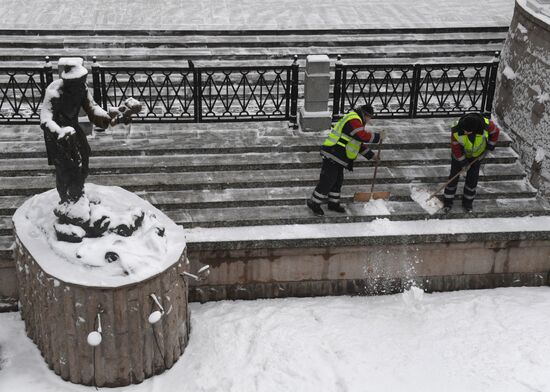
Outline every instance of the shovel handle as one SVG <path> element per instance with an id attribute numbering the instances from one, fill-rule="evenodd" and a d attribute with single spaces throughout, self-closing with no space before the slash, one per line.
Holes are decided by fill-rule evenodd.
<path id="1" fill-rule="evenodd" d="M 460 171 L 441 186 L 433 193 L 430 196 L 426 201 L 426 202 L 430 200 L 434 197 L 451 182 L 463 173 L 468 171 L 472 165 L 486 155 L 486 151 L 484 153 L 476 158 L 466 166 L 460 170 Z"/>
<path id="2" fill-rule="evenodd" d="M 371 187 L 370 193 L 372 194 L 374 189 L 374 187 L 376 180 L 377 174 L 377 170 L 379 165 L 381 148 L 382 143 L 382 139 L 381 139 L 378 144 L 378 147 L 376 156 L 377 158 L 375 164 L 375 168 L 373 177 L 373 181 Z"/>

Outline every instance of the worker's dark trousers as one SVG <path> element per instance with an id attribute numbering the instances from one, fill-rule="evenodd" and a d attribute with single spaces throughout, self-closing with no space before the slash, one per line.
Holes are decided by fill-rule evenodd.
<path id="1" fill-rule="evenodd" d="M 319 181 L 311 197 L 311 200 L 316 203 L 321 204 L 327 201 L 331 203 L 339 204 L 340 200 L 340 193 L 344 178 L 344 167 L 327 158 L 323 158 L 322 166 Z"/>
<path id="2" fill-rule="evenodd" d="M 481 162 L 480 159 L 469 168 L 466 177 L 462 202 L 463 206 L 471 208 L 476 194 L 476 189 L 478 181 Z M 453 202 L 460 176 L 458 176 L 446 186 L 444 193 L 444 205 L 447 207 L 452 207 Z M 462 167 L 458 161 L 452 158 L 451 163 L 451 171 L 449 177 L 450 178 L 459 173 Z M 474 158 L 467 159 L 470 163 Z"/>

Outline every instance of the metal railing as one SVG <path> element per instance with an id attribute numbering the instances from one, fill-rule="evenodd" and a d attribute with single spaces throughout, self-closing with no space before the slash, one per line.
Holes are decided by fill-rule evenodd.
<path id="1" fill-rule="evenodd" d="M 189 63 L 190 67 L 101 67 L 94 58 L 92 66 L 92 85 L 94 100 L 106 110 L 111 106 L 119 106 L 127 97 L 134 97 L 142 103 L 144 109 L 132 120 L 136 122 L 207 122 L 287 120 L 296 125 L 297 119 L 298 87 L 298 63 L 296 55 L 289 66 L 258 66 L 198 68 Z M 33 68 L 0 68 L 0 124 L 19 123 L 39 124 L 39 108 L 44 96 L 45 89 L 53 80 L 53 71 L 48 59 L 45 66 Z"/>
<path id="2" fill-rule="evenodd" d="M 373 104 L 377 118 L 396 118 L 435 117 L 458 116 L 468 112 L 491 112 L 499 60 L 497 52 L 493 61 L 488 63 L 474 63 L 395 65 L 344 65 L 339 56 L 335 69 L 333 100 L 333 119 L 336 120 L 357 105 L 367 103 Z"/>
<path id="3" fill-rule="evenodd" d="M 45 66 L 39 68 L 27 67 L 0 67 L 0 123 L 39 123 L 39 108 L 43 98 L 47 85 L 53 81 L 52 67 L 47 56 Z"/>
<path id="4" fill-rule="evenodd" d="M 92 67 L 92 86 L 94 98 L 103 108 L 118 106 L 128 97 L 132 96 L 142 102 L 144 110 L 135 117 L 135 122 L 206 122 L 287 120 L 296 125 L 298 97 L 298 64 L 296 55 L 292 64 L 285 66 L 255 66 L 198 68 L 190 62 L 188 67 L 102 67 L 94 60 Z M 490 112 L 494 93 L 499 54 L 489 63 L 392 65 L 344 65 L 339 57 L 335 68 L 333 98 L 333 120 L 337 119 L 356 105 L 367 102 L 374 105 L 378 118 L 399 118 L 457 116 L 470 111 Z M 44 67 L 31 68 L 0 68 L 0 124 L 21 123 L 39 123 L 39 112 L 46 86 L 53 81 L 53 69 L 47 57 Z"/>

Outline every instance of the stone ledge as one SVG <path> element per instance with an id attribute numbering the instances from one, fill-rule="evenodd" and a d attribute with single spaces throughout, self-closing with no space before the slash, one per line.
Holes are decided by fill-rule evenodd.
<path id="1" fill-rule="evenodd" d="M 227 250 L 277 248 L 296 248 L 338 246 L 436 243 L 445 242 L 458 243 L 472 241 L 503 241 L 550 240 L 550 215 L 541 217 L 460 219 L 442 220 L 396 221 L 381 219 L 370 222 L 265 226 L 218 228 L 198 228 L 185 230 L 189 252 L 207 250 Z"/>
<path id="2" fill-rule="evenodd" d="M 405 278 L 353 279 L 288 282 L 237 284 L 202 286 L 198 287 L 190 287 L 189 302 L 202 302 L 222 300 L 251 300 L 265 298 L 303 297 L 348 295 L 376 295 L 395 294 L 409 288 L 413 284 L 427 292 L 439 292 L 478 289 L 489 289 L 501 287 L 542 286 L 550 284 L 550 274 L 547 270 L 542 272 L 458 275 L 452 276 L 437 276 Z"/>

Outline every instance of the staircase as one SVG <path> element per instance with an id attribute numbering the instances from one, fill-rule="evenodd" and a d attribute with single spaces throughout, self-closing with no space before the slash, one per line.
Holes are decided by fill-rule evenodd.
<path id="1" fill-rule="evenodd" d="M 116 185 L 135 192 L 162 210 L 175 221 L 188 229 L 272 226 L 307 224 L 330 224 L 372 221 L 378 219 L 397 221 L 432 219 L 461 219 L 465 217 L 458 204 L 448 216 L 430 215 L 410 198 L 411 186 L 434 190 L 447 179 L 449 168 L 449 125 L 453 119 L 416 119 L 412 120 L 377 120 L 373 130 L 386 129 L 387 135 L 383 148 L 376 189 L 391 192 L 391 199 L 380 209 L 368 204 L 351 202 L 355 191 L 369 191 L 374 168 L 372 162 L 359 160 L 354 171 L 346 174 L 342 197 L 349 213 L 339 214 L 328 211 L 325 217 L 314 216 L 304 204 L 318 181 L 320 163 L 319 146 L 324 136 L 303 133 L 280 122 L 256 123 L 183 124 L 133 124 L 130 133 L 122 129 L 89 137 L 93 153 L 89 182 L 105 185 Z M 56 187 L 52 167 L 47 166 L 44 143 L 38 125 L 3 127 L 0 137 L 0 275 L 13 271 L 11 248 L 13 242 L 11 217 L 16 209 L 30 196 Z M 507 135 L 502 133 L 496 152 L 487 158 L 482 168 L 474 211 L 468 218 L 543 216 L 550 215 L 550 207 L 536 196 L 536 190 L 528 184 L 522 167 Z M 461 197 L 461 186 L 456 197 Z"/>
<path id="2" fill-rule="evenodd" d="M 302 66 L 306 56 L 312 54 L 325 54 L 332 58 L 341 55 L 346 64 L 394 64 L 416 62 L 482 62 L 491 60 L 495 52 L 500 50 L 506 37 L 507 27 L 492 27 L 482 28 L 470 27 L 449 29 L 443 28 L 347 30 L 287 30 L 283 32 L 275 30 L 247 31 L 121 31 L 114 35 L 112 31 L 92 31 L 0 30 L 0 60 L 3 66 L 35 66 L 42 63 L 47 55 L 54 63 L 60 56 L 82 57 L 89 63 L 95 55 L 102 65 L 117 66 L 147 65 L 152 66 L 187 66 L 187 60 L 193 60 L 198 66 L 247 65 L 288 65 L 296 54 Z"/>

